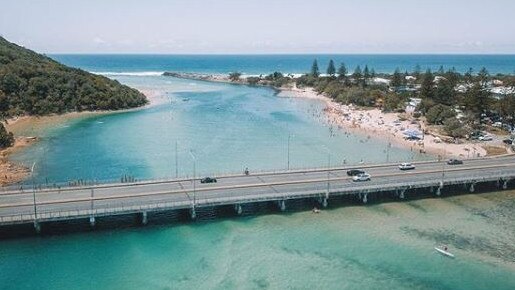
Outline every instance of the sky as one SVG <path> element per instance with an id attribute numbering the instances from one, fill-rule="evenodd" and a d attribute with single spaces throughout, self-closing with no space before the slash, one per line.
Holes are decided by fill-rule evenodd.
<path id="1" fill-rule="evenodd" d="M 266 54 L 291 53 L 515 53 L 515 0 L 509 0 L 283 0 L 103 0 L 0 0 L 0 35 L 11 41 L 43 53 L 153 53 L 176 54 Z"/>

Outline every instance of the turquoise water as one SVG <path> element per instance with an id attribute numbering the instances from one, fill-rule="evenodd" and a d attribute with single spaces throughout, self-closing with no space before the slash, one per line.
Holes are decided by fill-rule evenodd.
<path id="1" fill-rule="evenodd" d="M 513 221 L 515 194 L 506 192 L 367 206 L 352 206 L 326 211 L 316 215 L 309 212 L 215 221 L 217 222 L 159 226 L 8 241 L 0 241 L 0 289 L 469 289 L 512 289 L 515 284 L 515 238 Z M 437 254 L 432 247 L 443 243 L 447 243 L 457 258 L 451 259 Z"/>
<path id="2" fill-rule="evenodd" d="M 275 91 L 269 88 L 254 87 L 186 80 L 160 76 L 118 76 L 121 82 L 162 96 L 158 105 L 132 112 L 91 117 L 62 124 L 45 132 L 41 141 L 17 155 L 15 159 L 29 166 L 36 162 L 35 177 L 38 182 L 63 182 L 80 179 L 91 180 L 118 180 L 125 175 L 146 179 L 193 175 L 193 156 L 196 160 L 196 170 L 199 175 L 213 175 L 225 173 L 241 173 L 247 166 L 251 171 L 270 170 L 285 170 L 288 166 L 288 138 L 289 142 L 290 168 L 320 167 L 330 165 L 355 164 L 359 162 L 386 162 L 387 141 L 373 139 L 366 135 L 352 135 L 326 124 L 322 110 L 324 106 L 320 101 L 277 97 Z M 389 160 L 427 159 L 432 157 L 393 147 L 390 151 Z M 177 141 L 177 156 L 175 151 Z"/>
<path id="3" fill-rule="evenodd" d="M 0 240 L 0 289 L 463 289 L 514 289 L 515 285 L 515 191 L 364 206 L 345 206 L 323 211 L 317 215 L 307 212 L 248 217 L 183 224 L 173 224 L 8 240 Z M 294 168 L 346 163 L 386 161 L 386 142 L 363 135 L 349 135 L 343 130 L 330 129 L 321 116 L 322 105 L 317 101 L 280 98 L 270 89 L 181 80 L 159 76 L 117 76 L 119 81 L 161 96 L 157 105 L 137 111 L 78 119 L 44 130 L 41 141 L 18 154 L 15 158 L 29 165 L 35 161 L 36 179 L 53 182 L 77 179 L 118 179 L 125 174 L 143 178 L 175 177 L 175 141 L 178 145 L 178 175 L 191 175 L 193 163 L 190 151 L 195 155 L 199 174 L 239 172 L 245 167 L 255 170 L 285 169 L 287 165 L 288 139 L 290 135 L 290 166 Z M 432 158 L 414 154 L 408 150 L 392 147 L 389 160 L 402 160 Z M 433 247 L 446 243 L 458 258 L 450 259 L 436 254 Z M 99 55 L 94 71 L 106 71 L 112 64 Z"/>

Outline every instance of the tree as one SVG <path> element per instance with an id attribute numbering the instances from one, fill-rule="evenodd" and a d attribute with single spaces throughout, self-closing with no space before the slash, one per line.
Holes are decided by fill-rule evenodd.
<path id="1" fill-rule="evenodd" d="M 444 129 L 447 135 L 455 138 L 459 138 L 464 137 L 469 133 L 468 131 L 460 121 L 454 117 L 450 117 L 452 118 L 448 118 L 443 121 Z"/>
<path id="2" fill-rule="evenodd" d="M 348 76 L 347 77 L 348 71 L 344 63 L 341 63 L 341 64 L 338 70 L 338 79 L 343 81 L 344 85 L 346 86 L 350 86 L 350 84 Z"/>
<path id="3" fill-rule="evenodd" d="M 334 77 L 334 76 L 336 72 L 336 71 L 333 60 L 331 59 L 329 62 L 328 68 L 327 69 L 327 73 L 330 77 Z"/>
<path id="4" fill-rule="evenodd" d="M 383 103 L 383 110 L 387 112 L 396 111 L 402 109 L 403 109 L 404 105 L 405 105 L 406 99 L 403 95 L 395 93 L 389 93 L 385 95 Z"/>
<path id="5" fill-rule="evenodd" d="M 492 102 L 491 98 L 490 93 L 486 88 L 481 85 L 480 81 L 474 83 L 474 85 L 465 93 L 464 100 L 466 108 L 473 113 L 477 121 L 481 124 L 481 114 L 485 112 L 489 109 Z"/>
<path id="6" fill-rule="evenodd" d="M 450 105 L 454 103 L 455 93 L 454 87 L 449 80 L 445 79 L 442 79 L 437 85 L 436 89 L 434 93 L 434 100 L 438 103 L 444 104 L 446 105 Z"/>
<path id="7" fill-rule="evenodd" d="M 240 78 L 242 74 L 238 72 L 233 72 L 229 74 L 229 79 L 234 82 L 238 81 Z"/>
<path id="8" fill-rule="evenodd" d="M 421 72 L 421 68 L 419 64 L 417 64 L 414 69 L 413 72 L 413 76 L 418 80 L 420 76 Z"/>
<path id="9" fill-rule="evenodd" d="M 426 119 L 429 124 L 436 124 L 438 125 L 443 124 L 443 121 L 449 118 L 452 118 L 456 116 L 456 114 L 454 110 L 448 106 L 443 105 L 441 104 L 437 104 L 429 109 L 426 114 Z"/>
<path id="10" fill-rule="evenodd" d="M 363 71 L 363 75 L 364 81 L 363 79 L 363 84 L 365 87 L 368 83 L 370 79 L 371 78 L 370 73 L 368 66 L 369 65 L 366 65 Z"/>
<path id="11" fill-rule="evenodd" d="M 314 78 L 318 78 L 320 74 L 319 71 L 319 69 L 318 64 L 316 59 L 315 59 L 312 65 L 311 70 L 311 76 L 316 77 Z"/>
<path id="12" fill-rule="evenodd" d="M 361 84 L 362 76 L 363 78 L 362 71 L 359 65 L 358 65 L 355 70 L 352 76 L 354 80 L 357 84 Z"/>
<path id="13" fill-rule="evenodd" d="M 391 84 L 392 87 L 397 88 L 401 86 L 402 84 L 402 76 L 399 70 L 399 68 L 396 68 L 392 77 Z"/>
<path id="14" fill-rule="evenodd" d="M 434 94 L 434 77 L 429 68 L 423 76 L 420 92 L 421 96 L 424 98 L 433 98 Z"/>
<path id="15" fill-rule="evenodd" d="M 483 67 L 478 74 L 478 80 L 481 86 L 484 88 L 487 86 L 487 83 L 490 75 L 489 74 L 485 67 Z"/>
<path id="16" fill-rule="evenodd" d="M 438 75 L 441 76 L 443 76 L 445 72 L 444 69 L 443 65 L 442 67 L 441 65 L 438 71 Z"/>
<path id="17" fill-rule="evenodd" d="M 12 132 L 8 132 L 2 123 L 0 123 L 0 149 L 6 148 L 12 146 L 14 143 L 14 137 Z"/>

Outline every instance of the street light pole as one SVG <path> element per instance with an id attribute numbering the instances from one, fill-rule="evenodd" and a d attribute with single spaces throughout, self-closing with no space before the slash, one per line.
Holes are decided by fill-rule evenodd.
<path id="1" fill-rule="evenodd" d="M 34 215 L 34 220 L 37 221 L 37 212 L 36 195 L 36 188 L 33 173 L 36 162 L 34 162 L 31 168 L 31 177 L 33 185 L 33 197 Z"/>
<path id="2" fill-rule="evenodd" d="M 328 160 L 327 177 L 327 194 L 329 194 L 330 188 L 330 172 L 331 160 L 331 156 L 329 152 L 328 153 Z"/>
<path id="3" fill-rule="evenodd" d="M 288 135 L 287 150 L 287 170 L 291 169 L 290 168 L 290 142 L 291 134 Z"/>
<path id="4" fill-rule="evenodd" d="M 195 182 L 196 172 L 196 158 L 191 149 L 189 153 L 193 160 L 193 175 L 192 179 L 193 187 L 193 205 L 195 208 L 196 198 L 196 186 Z"/>
<path id="5" fill-rule="evenodd" d="M 175 173 L 177 179 L 178 177 L 178 143 L 176 139 L 175 144 Z"/>

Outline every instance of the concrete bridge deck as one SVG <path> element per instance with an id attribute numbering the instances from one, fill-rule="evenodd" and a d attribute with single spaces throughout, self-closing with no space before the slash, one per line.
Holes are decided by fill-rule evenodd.
<path id="1" fill-rule="evenodd" d="M 70 187 L 55 189 L 16 191 L 8 191 L 0 193 L 0 225 L 35 223 L 37 229 L 39 223 L 57 221 L 88 218 L 93 225 L 96 217 L 131 214 L 141 214 L 143 223 L 146 223 L 147 212 L 189 209 L 194 219 L 196 209 L 209 206 L 234 205 L 237 212 L 241 210 L 241 205 L 256 202 L 277 202 L 279 208 L 284 209 L 286 200 L 308 198 L 315 198 L 323 207 L 333 197 L 339 195 L 355 195 L 366 204 L 369 193 L 392 192 L 401 199 L 407 191 L 418 189 L 428 189 L 438 196 L 449 185 L 465 185 L 469 191 L 473 191 L 476 183 L 494 182 L 501 188 L 506 188 L 515 182 L 515 155 L 502 157 L 465 160 L 463 165 L 447 165 L 443 162 L 432 161 L 415 163 L 417 169 L 408 171 L 400 171 L 396 164 L 369 165 L 360 167 L 372 175 L 372 180 L 365 182 L 354 182 L 346 174 L 346 170 L 357 167 L 340 167 L 311 170 L 294 170 L 281 172 L 244 175 L 235 175 L 218 177 L 218 183 L 204 184 L 200 183 L 200 179 L 173 179 L 168 181 L 115 184 L 85 187 Z"/>

